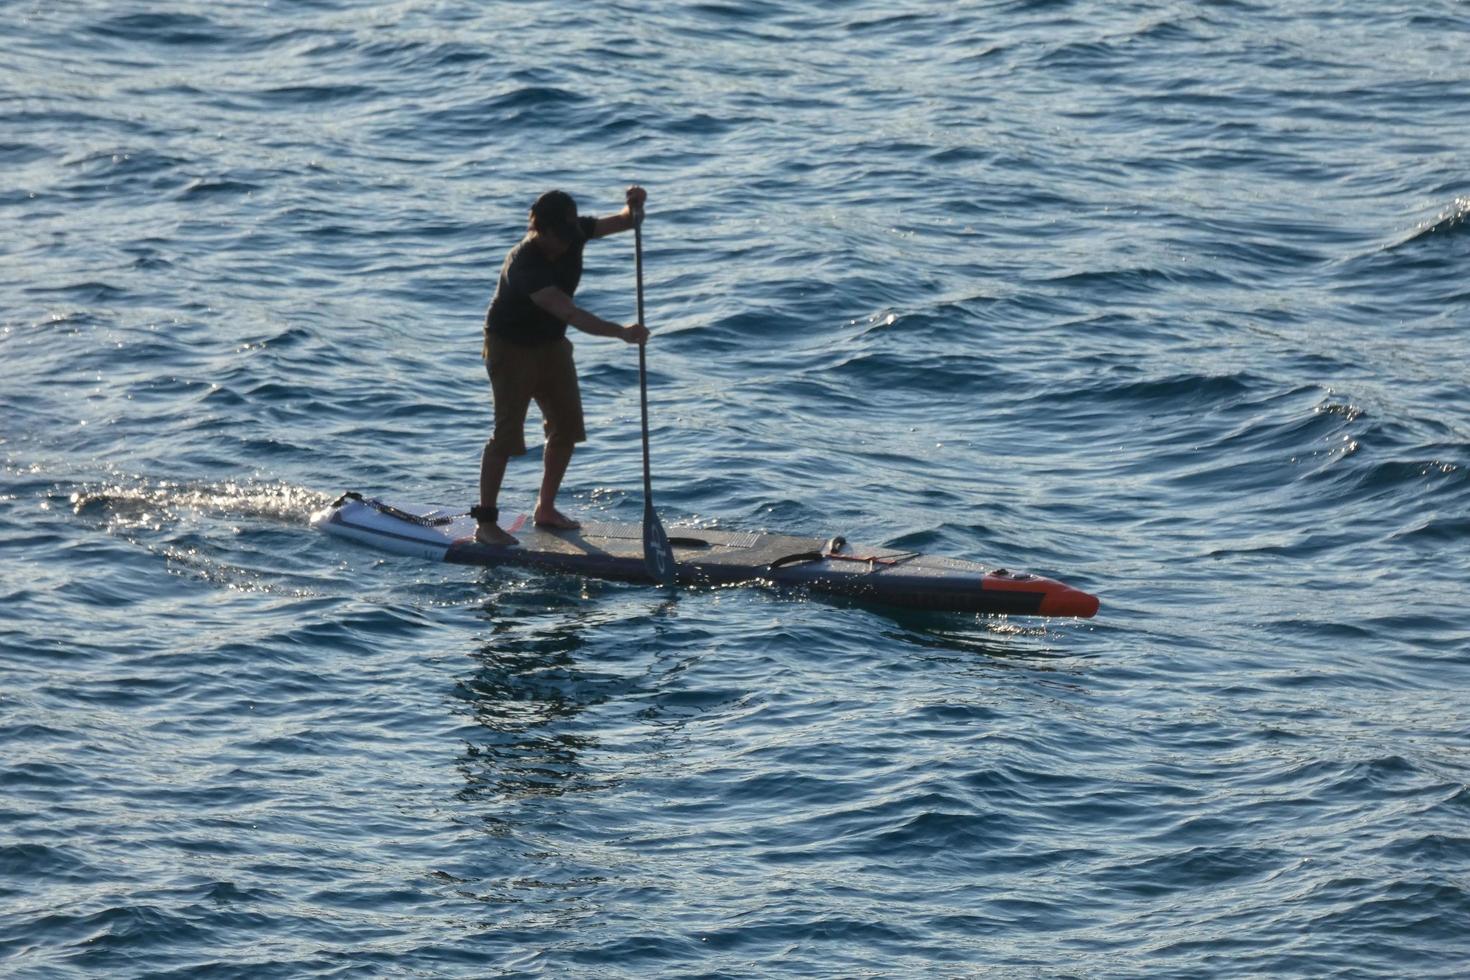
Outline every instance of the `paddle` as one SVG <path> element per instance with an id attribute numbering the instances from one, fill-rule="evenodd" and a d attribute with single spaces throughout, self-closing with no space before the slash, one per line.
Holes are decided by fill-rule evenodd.
<path id="1" fill-rule="evenodd" d="M 642 532 L 645 567 L 657 583 L 670 590 L 675 587 L 675 566 L 672 551 L 665 531 L 654 509 L 652 493 L 648 415 L 646 358 L 646 344 L 639 343 L 639 370 L 642 423 L 643 472 L 645 505 Z M 637 318 L 639 323 L 645 325 L 641 232 L 643 213 L 640 209 L 634 212 L 635 250 L 635 266 L 637 282 Z"/>

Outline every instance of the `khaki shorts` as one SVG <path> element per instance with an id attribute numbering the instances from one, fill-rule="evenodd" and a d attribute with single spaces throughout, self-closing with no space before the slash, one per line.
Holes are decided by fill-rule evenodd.
<path id="1" fill-rule="evenodd" d="M 554 343 L 537 346 L 524 346 L 489 334 L 485 340 L 484 352 L 494 400 L 494 429 L 488 449 L 493 456 L 512 456 L 525 454 L 524 425 L 530 402 L 535 401 L 542 414 L 546 443 L 569 446 L 586 440 L 581 400 L 571 341 L 564 338 Z"/>

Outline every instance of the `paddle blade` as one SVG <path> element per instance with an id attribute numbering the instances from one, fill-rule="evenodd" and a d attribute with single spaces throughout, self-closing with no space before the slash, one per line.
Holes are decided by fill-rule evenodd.
<path id="1" fill-rule="evenodd" d="M 643 540 L 645 565 L 652 578 L 663 587 L 671 590 L 675 587 L 676 571 L 672 550 L 665 531 L 654 511 L 650 502 L 645 511 L 643 525 Z"/>

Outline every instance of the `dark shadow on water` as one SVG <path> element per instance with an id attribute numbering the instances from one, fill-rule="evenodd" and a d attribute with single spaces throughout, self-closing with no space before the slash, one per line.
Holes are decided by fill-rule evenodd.
<path id="1" fill-rule="evenodd" d="M 599 748 L 598 723 L 586 716 L 600 705 L 634 699 L 647 686 L 648 676 L 643 670 L 629 671 L 618 654 L 588 648 L 587 632 L 608 627 L 627 617 L 626 605 L 587 600 L 582 579 L 548 574 L 498 590 L 481 605 L 491 636 L 470 654 L 475 668 L 460 680 L 454 692 L 461 703 L 460 711 L 476 723 L 480 734 L 468 740 L 459 767 L 466 782 L 460 800 L 503 804 L 610 788 L 617 780 L 594 774 L 581 760 Z M 648 589 L 647 623 L 656 633 L 677 600 Z"/>
<path id="2" fill-rule="evenodd" d="M 935 659 L 944 659 L 940 653 L 952 654 L 954 659 L 973 659 L 976 655 L 998 663 L 1008 662 L 1038 669 L 1052 669 L 1047 662 L 1070 660 L 1087 655 L 1065 644 L 1071 633 L 1063 625 L 1073 625 L 1077 621 L 923 610 L 890 606 L 837 596 L 809 594 L 797 589 L 773 590 L 780 600 L 809 602 L 867 617 L 883 638 L 905 646 L 914 646 L 936 651 Z"/>
<path id="3" fill-rule="evenodd" d="M 456 712 L 474 722 L 457 765 L 465 783 L 457 798 L 475 809 L 475 817 L 508 833 L 526 816 L 564 810 L 554 799 L 618 787 L 620 777 L 596 760 L 612 749 L 604 744 L 606 724 L 626 718 L 629 707 L 647 700 L 647 713 L 663 703 L 660 681 L 668 662 L 644 663 L 649 648 L 677 647 L 678 641 L 659 638 L 666 630 L 679 631 L 679 599 L 650 588 L 591 582 L 576 577 L 536 574 L 513 582 L 495 576 L 481 608 L 488 633 L 469 654 L 473 666 L 455 686 Z M 1064 672 L 1079 654 L 1067 642 L 1073 635 L 1067 625 L 1039 620 L 906 610 L 829 597 L 810 597 L 790 589 L 777 591 L 770 601 L 781 604 L 819 603 L 841 621 L 851 614 L 851 627 L 907 652 L 894 665 L 937 660 Z M 637 610 L 630 619 L 629 598 Z"/>
<path id="4" fill-rule="evenodd" d="M 492 638 L 470 654 L 476 668 L 459 682 L 454 694 L 462 701 L 462 709 L 480 728 L 479 735 L 467 741 L 459 766 L 466 781 L 461 800 L 505 802 L 535 796 L 554 796 L 595 788 L 592 780 L 578 762 L 582 753 L 597 746 L 597 736 L 579 730 L 578 716 L 608 698 L 609 690 L 580 666 L 577 655 L 584 647 L 584 617 L 553 599 L 550 610 L 544 601 L 553 598 L 537 591 L 511 600 L 486 602 L 486 614 L 493 620 Z"/>

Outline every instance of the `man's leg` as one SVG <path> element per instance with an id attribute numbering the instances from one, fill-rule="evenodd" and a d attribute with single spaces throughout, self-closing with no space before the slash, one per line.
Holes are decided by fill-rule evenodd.
<path id="1" fill-rule="evenodd" d="M 509 457 L 496 452 L 494 439 L 487 442 L 482 453 L 479 482 L 479 501 L 481 507 L 496 508 L 499 492 Z M 486 544 L 509 545 L 517 543 L 515 538 L 500 528 L 498 522 L 479 519 L 476 539 Z"/>
<path id="2" fill-rule="evenodd" d="M 557 441 L 548 441 L 543 450 L 543 477 L 534 517 L 535 523 L 556 528 L 573 529 L 580 527 L 579 523 L 560 513 L 555 507 L 555 499 L 574 451 L 574 444 Z"/>
<path id="3" fill-rule="evenodd" d="M 523 430 L 525 417 L 531 398 L 525 365 L 526 351 L 494 337 L 487 337 L 485 350 L 487 368 L 493 392 L 494 430 L 482 451 L 479 479 L 479 507 L 484 509 L 477 519 L 476 539 L 487 544 L 510 546 L 517 543 L 515 538 L 500 528 L 496 508 L 509 456 L 525 453 Z"/>
<path id="4" fill-rule="evenodd" d="M 586 439 L 583 414 L 571 342 L 565 339 L 546 352 L 544 383 L 536 399 L 544 417 L 546 438 L 543 454 L 543 478 L 534 516 L 535 523 L 553 528 L 574 529 L 580 527 L 579 523 L 556 510 L 555 500 L 574 450 L 575 443 Z"/>

